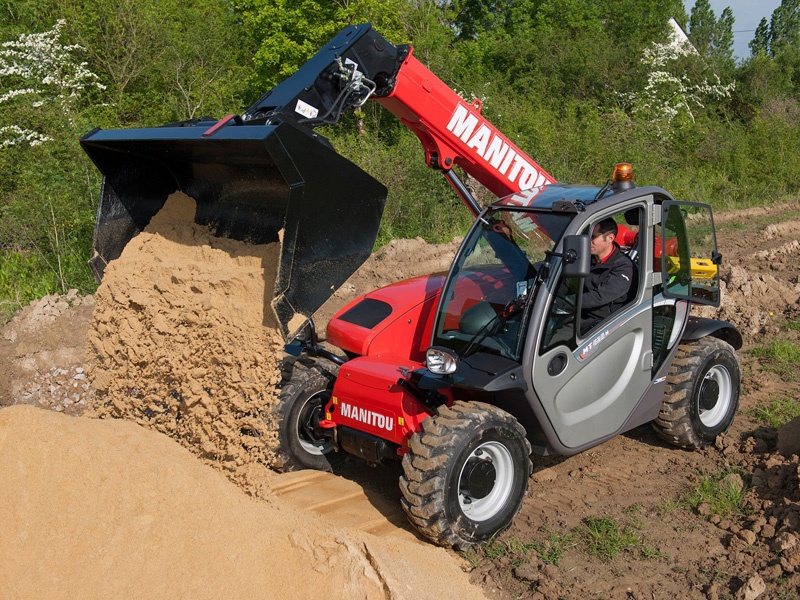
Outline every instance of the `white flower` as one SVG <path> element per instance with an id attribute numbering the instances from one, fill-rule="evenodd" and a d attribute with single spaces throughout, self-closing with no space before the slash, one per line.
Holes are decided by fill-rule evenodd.
<path id="1" fill-rule="evenodd" d="M 69 119 L 79 95 L 90 87 L 103 90 L 97 76 L 88 69 L 86 63 L 76 60 L 76 55 L 84 49 L 78 45 L 63 45 L 60 40 L 65 21 L 56 22 L 52 29 L 44 33 L 22 34 L 17 39 L 0 44 L 0 103 L 20 102 L 22 98 L 28 98 L 31 108 L 40 109 L 47 104 L 52 104 Z M 33 147 L 52 139 L 48 136 L 14 125 L 0 126 L 0 149 L 26 142 Z"/>

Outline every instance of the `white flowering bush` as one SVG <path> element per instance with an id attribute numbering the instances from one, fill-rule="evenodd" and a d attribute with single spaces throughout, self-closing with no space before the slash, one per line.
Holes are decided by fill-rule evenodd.
<path id="1" fill-rule="evenodd" d="M 52 106 L 60 117 L 69 123 L 80 95 L 89 88 L 104 89 L 97 76 L 87 68 L 87 64 L 76 58 L 84 48 L 76 44 L 67 46 L 60 40 L 65 22 L 59 20 L 52 29 L 43 33 L 22 34 L 17 39 L 0 44 L 0 120 L 0 148 L 24 144 L 35 146 L 53 139 L 30 121 L 39 122 L 32 115 L 40 114 L 45 107 Z"/>
<path id="2" fill-rule="evenodd" d="M 686 57 L 696 56 L 697 52 L 690 43 L 673 40 L 669 43 L 652 43 L 644 52 L 642 61 L 647 67 L 647 76 L 645 85 L 642 91 L 623 94 L 621 99 L 631 107 L 633 115 L 644 119 L 654 125 L 658 133 L 663 136 L 672 132 L 680 119 L 685 118 L 693 123 L 695 119 L 695 110 L 704 108 L 706 100 L 728 98 L 735 88 L 735 82 L 723 84 L 718 76 L 712 72 L 709 77 L 692 75 L 684 68 L 687 64 Z"/>

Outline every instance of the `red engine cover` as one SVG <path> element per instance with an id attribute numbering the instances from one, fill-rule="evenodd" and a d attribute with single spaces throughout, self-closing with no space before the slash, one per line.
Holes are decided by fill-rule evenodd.
<path id="1" fill-rule="evenodd" d="M 399 282 L 371 292 L 355 300 L 346 306 L 333 317 L 327 326 L 327 341 L 347 352 L 361 356 L 390 352 L 404 360 L 422 361 L 429 345 L 436 308 L 445 276 L 440 274 L 422 276 Z"/>

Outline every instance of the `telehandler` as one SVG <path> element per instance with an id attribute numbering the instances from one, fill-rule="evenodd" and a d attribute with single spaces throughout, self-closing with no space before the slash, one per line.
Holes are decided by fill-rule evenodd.
<path id="1" fill-rule="evenodd" d="M 402 505 L 412 524 L 434 543 L 460 548 L 484 541 L 510 524 L 525 499 L 532 467 L 530 455 L 573 455 L 648 422 L 668 442 L 687 449 L 705 447 L 731 426 L 739 402 L 741 334 L 729 323 L 690 315 L 691 304 L 720 305 L 720 261 L 710 206 L 676 201 L 664 188 L 635 186 L 631 166 L 621 162 L 608 184 L 591 186 L 560 184 L 482 116 L 480 101 L 466 102 L 414 57 L 411 45 L 393 46 L 368 25 L 348 26 L 294 74 L 270 91 L 240 116 L 177 123 L 158 128 L 90 131 L 80 142 L 104 176 L 91 265 L 99 280 L 105 267 L 178 189 L 198 200 L 197 220 L 219 235 L 256 243 L 282 241 L 282 252 L 272 305 L 288 342 L 277 415 L 280 421 L 279 449 L 285 469 L 329 469 L 352 454 L 373 465 L 401 460 Z M 311 316 L 371 253 L 386 198 L 386 188 L 336 152 L 314 128 L 338 122 L 343 112 L 372 100 L 382 104 L 419 137 L 429 166 L 442 173 L 475 217 L 448 273 L 421 276 L 368 293 L 345 306 L 328 324 L 325 346 L 319 342 Z M 618 224 L 616 240 L 635 265 L 636 277 L 627 301 L 599 323 L 585 327 L 582 281 L 591 271 L 590 237 L 595 224 L 609 217 Z M 456 173 L 457 165 L 499 198 L 483 209 Z M 300 330 L 289 331 L 299 315 L 307 318 Z"/>

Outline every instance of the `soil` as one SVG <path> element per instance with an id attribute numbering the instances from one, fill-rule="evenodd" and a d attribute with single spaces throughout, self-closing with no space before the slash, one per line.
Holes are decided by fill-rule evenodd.
<path id="1" fill-rule="evenodd" d="M 88 377 L 97 393 L 91 405 L 97 416 L 129 419 L 168 435 L 220 469 L 247 489 L 249 473 L 258 465 L 276 466 L 277 425 L 269 409 L 276 404 L 283 345 L 265 283 L 276 280 L 280 245 L 253 245 L 212 236 L 208 228 L 194 224 L 196 201 L 179 192 L 169 197 L 165 205 L 142 232 L 125 247 L 120 257 L 108 265 L 96 296 L 96 307 L 88 337 Z"/>
<path id="2" fill-rule="evenodd" d="M 44 298 L 21 311 L 0 333 L 0 361 L 7 376 L 0 384 L 0 405 L 25 405 L 0 410 L 0 509 L 8 516 L 0 549 L 0 597 L 98 597 L 142 595 L 163 597 L 177 593 L 194 597 L 307 595 L 325 580 L 326 597 L 459 597 L 484 594 L 496 598 L 800 598 L 800 420 L 775 431 L 754 416 L 754 410 L 780 398 L 800 401 L 800 374 L 780 372 L 753 350 L 775 339 L 800 343 L 800 204 L 794 204 L 715 215 L 724 279 L 723 306 L 697 312 L 731 321 L 743 333 L 743 387 L 739 414 L 731 430 L 711 447 L 693 453 L 668 446 L 646 425 L 572 458 L 537 458 L 524 506 L 510 529 L 481 549 L 466 553 L 468 574 L 459 568 L 461 557 L 402 537 L 381 538 L 364 527 L 335 529 L 324 502 L 310 500 L 264 466 L 271 458 L 250 439 L 269 434 L 270 423 L 253 424 L 254 405 L 274 400 L 250 385 L 273 370 L 269 316 L 256 308 L 226 320 L 227 307 L 201 304 L 264 269 L 270 260 L 235 248 L 216 248 L 231 259 L 219 281 L 203 280 L 204 290 L 165 300 L 164 290 L 176 291 L 174 281 L 149 297 L 135 296 L 158 288 L 160 275 L 137 266 L 119 275 L 115 292 L 99 290 L 96 298 L 69 295 Z M 396 240 L 372 256 L 317 314 L 318 330 L 342 304 L 376 287 L 410 276 L 447 269 L 459 242 L 436 246 L 417 240 Z M 368 469 L 348 461 L 341 474 L 378 506 L 398 504 L 397 471 Z M 721 516 L 707 502 L 693 508 L 685 500 L 707 475 L 727 474 L 726 482 L 745 495 L 741 511 Z M 617 523 L 633 541 L 616 556 L 588 552 L 588 523 Z M 223 325 L 223 334 L 178 332 L 156 318 L 167 314 L 169 323 L 204 324 L 204 317 Z M 155 432 L 118 419 L 71 419 L 52 412 L 85 415 L 89 406 L 101 416 L 126 416 Z M 190 257 L 156 253 L 194 279 Z M 254 365 L 236 357 L 261 344 L 264 360 Z M 176 333 L 193 349 L 170 363 Z M 224 428 L 216 428 L 211 398 L 222 398 Z M 230 356 L 208 380 L 196 368 Z M 151 244 L 170 241 L 169 226 L 152 234 Z M 231 385 L 249 400 L 241 407 L 225 392 Z M 162 418 L 179 410 L 187 417 L 179 424 Z M 219 379 L 230 368 L 239 379 Z"/>

